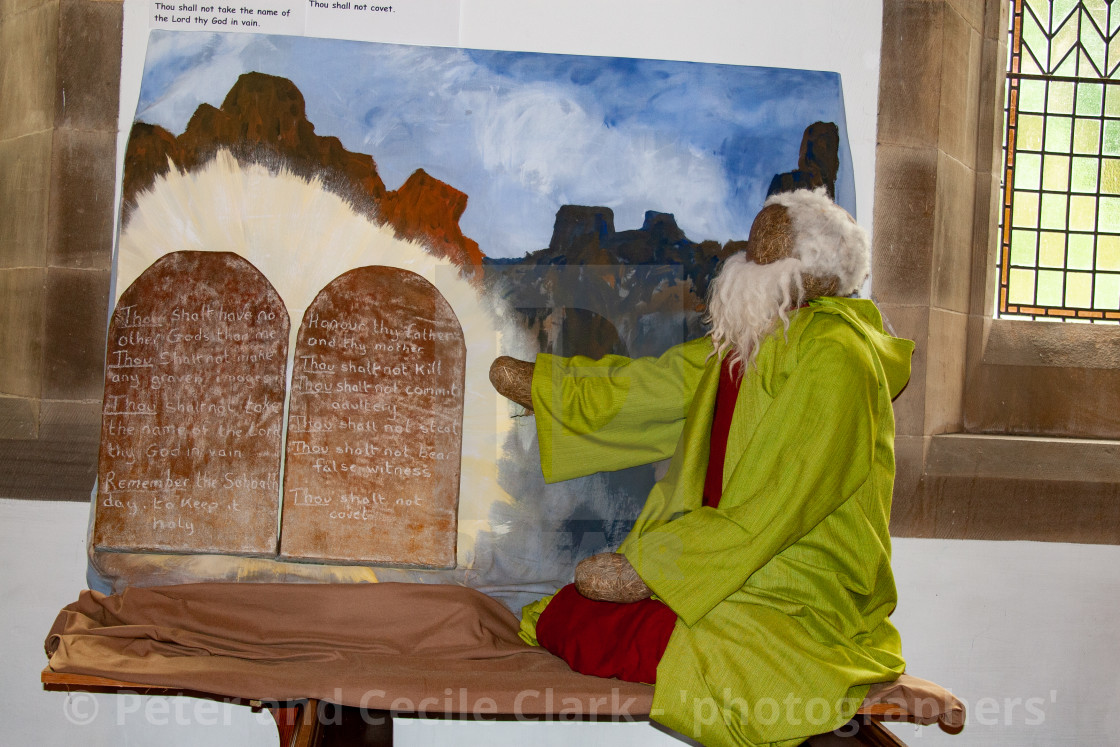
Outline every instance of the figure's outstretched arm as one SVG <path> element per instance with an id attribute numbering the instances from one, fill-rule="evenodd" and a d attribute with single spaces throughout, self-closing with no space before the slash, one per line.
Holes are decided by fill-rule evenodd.
<path id="1" fill-rule="evenodd" d="M 597 360 L 581 357 L 564 358 L 539 354 L 534 367 L 531 392 L 544 478 L 549 483 L 603 471 L 611 471 L 658 461 L 672 455 L 683 428 L 685 418 L 713 347 L 707 337 L 676 346 L 658 357 L 632 358 L 611 355 Z"/>
<path id="2" fill-rule="evenodd" d="M 712 350 L 709 339 L 704 338 L 677 346 L 659 357 L 632 359 L 612 355 L 598 360 L 580 357 L 566 359 L 544 354 L 534 363 L 502 355 L 493 362 L 488 375 L 498 393 L 536 414 L 542 469 L 547 482 L 653 462 L 671 456 L 679 440 L 685 417 Z M 623 554 L 602 553 L 583 560 L 576 569 L 576 586 L 582 594 L 592 599 L 616 602 L 634 602 L 653 594 Z"/>

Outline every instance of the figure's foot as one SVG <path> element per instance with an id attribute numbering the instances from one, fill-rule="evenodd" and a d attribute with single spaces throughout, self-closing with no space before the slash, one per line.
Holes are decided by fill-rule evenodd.
<path id="1" fill-rule="evenodd" d="M 595 555 L 585 559 L 578 564 L 575 573 L 575 584 L 578 591 L 584 596 L 592 600 L 629 603 L 652 597 L 652 592 L 623 554 L 607 552 Z"/>

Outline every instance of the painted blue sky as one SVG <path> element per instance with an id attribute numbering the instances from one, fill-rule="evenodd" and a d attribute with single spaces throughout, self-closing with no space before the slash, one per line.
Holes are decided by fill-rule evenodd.
<path id="1" fill-rule="evenodd" d="M 556 210 L 563 204 L 603 205 L 613 208 L 618 231 L 640 227 L 646 210 L 672 213 L 691 240 L 745 238 L 773 174 L 795 168 L 803 129 L 816 120 L 837 122 L 842 136 L 838 201 L 852 211 L 855 200 L 839 76 L 835 73 L 634 59 L 501 52 L 379 44 L 288 36 L 152 31 L 136 119 L 181 133 L 198 104 L 219 105 L 239 75 L 250 70 L 287 77 L 301 89 L 317 134 L 338 136 L 347 149 L 373 155 L 386 186 L 394 190 L 418 167 L 470 195 L 460 226 L 491 257 L 517 256 L 548 245 Z"/>

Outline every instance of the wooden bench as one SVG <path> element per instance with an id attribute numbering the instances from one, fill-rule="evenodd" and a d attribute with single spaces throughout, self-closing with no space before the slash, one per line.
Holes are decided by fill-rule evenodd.
<path id="1" fill-rule="evenodd" d="M 208 583 L 128 589 L 113 596 L 87 591 L 60 612 L 45 641 L 49 662 L 40 679 L 47 689 L 194 696 L 269 710 L 278 725 L 282 746 L 352 744 L 334 740 L 340 729 L 321 723 L 320 708 L 352 706 L 351 719 L 360 729 L 358 744 L 392 744 L 392 716 L 474 719 L 647 721 L 654 696 L 652 686 L 576 674 L 559 657 L 519 640 L 517 617 L 496 600 L 476 590 L 458 586 L 394 583 L 329 585 Z M 958 730 L 964 723 L 963 704 L 936 684 L 904 674 L 894 682 L 873 685 L 853 722 L 834 733 L 808 741 L 815 747 L 831 744 L 901 745 L 882 725 L 883 720 L 906 720 Z M 372 711 L 378 728 L 368 728 Z"/>
<path id="2" fill-rule="evenodd" d="M 235 699 L 210 693 L 117 680 L 104 677 L 53 672 L 49 667 L 41 672 L 41 682 L 46 690 L 197 697 L 242 704 L 255 710 L 267 709 L 276 722 L 280 747 L 323 747 L 358 744 L 376 747 L 387 747 L 393 744 L 393 716 L 410 717 L 418 714 L 384 711 L 366 712 L 362 719 L 355 708 L 348 719 L 344 714 L 340 725 L 327 728 L 318 716 L 322 702 L 313 698 L 294 701 L 273 701 L 249 699 Z M 877 695 L 873 692 L 850 722 L 835 733 L 822 734 L 808 740 L 804 747 L 853 747 L 858 744 L 873 747 L 905 747 L 905 743 L 884 727 L 883 722 L 931 723 L 931 717 L 946 731 L 957 733 L 963 726 L 964 710 L 944 709 L 934 714 L 931 700 L 921 704 L 907 703 L 903 699 L 871 702 Z M 937 685 L 910 677 L 924 689 Z M 493 720 L 513 719 L 511 715 L 494 714 Z M 462 717 L 468 714 L 440 714 L 446 718 Z"/>

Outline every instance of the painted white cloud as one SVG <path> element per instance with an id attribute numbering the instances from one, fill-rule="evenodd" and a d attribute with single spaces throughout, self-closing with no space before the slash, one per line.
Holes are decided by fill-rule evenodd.
<path id="1" fill-rule="evenodd" d="M 368 44 L 232 34 L 154 34 L 149 51 L 150 81 L 162 90 L 138 115 L 180 133 L 199 102 L 219 105 L 239 74 L 251 70 L 289 77 L 305 95 L 309 117 L 319 134 L 338 136 L 346 148 L 372 155 L 388 188 L 395 189 L 418 167 L 470 195 L 460 227 L 491 256 L 514 256 L 548 245 L 556 211 L 563 204 L 603 205 L 614 209 L 617 230 L 639 228 L 646 210 L 672 213 L 692 240 L 745 238 L 752 216 L 742 214 L 743 195 L 734 209 L 722 156 L 688 141 L 687 127 L 654 129 L 635 116 L 609 117 L 589 89 L 566 81 L 520 81 L 475 62 L 466 51 Z M 698 114 L 724 121 L 772 123 L 794 115 L 780 104 L 732 104 L 712 97 L 695 101 Z M 763 181 L 776 171 L 763 162 L 756 164 Z"/>
<path id="2" fill-rule="evenodd" d="M 473 132 L 481 166 L 492 182 L 487 191 L 492 197 L 511 198 L 520 190 L 531 196 L 531 203 L 547 211 L 543 235 L 534 224 L 530 234 L 521 239 L 532 249 L 545 246 L 550 235 L 551 219 L 561 204 L 605 205 L 615 211 L 617 230 L 640 227 L 646 210 L 675 213 L 687 233 L 690 224 L 705 233 L 730 231 L 725 202 L 727 186 L 719 161 L 662 134 L 640 127 L 606 127 L 601 113 L 584 109 L 579 102 L 548 86 L 538 85 L 473 104 L 483 112 L 476 120 Z M 517 217 L 506 229 L 510 235 L 517 235 Z"/>
<path id="3" fill-rule="evenodd" d="M 218 36 L 210 34 L 188 33 L 153 33 L 150 37 L 146 62 L 146 77 L 152 78 L 153 85 L 146 85 L 143 94 L 150 95 L 154 88 L 160 90 L 157 97 L 142 104 L 136 118 L 146 122 L 158 124 L 177 134 L 181 132 L 200 103 L 209 103 L 218 107 L 242 70 L 238 69 L 247 51 L 260 42 L 258 38 L 248 34 L 229 34 Z"/>

